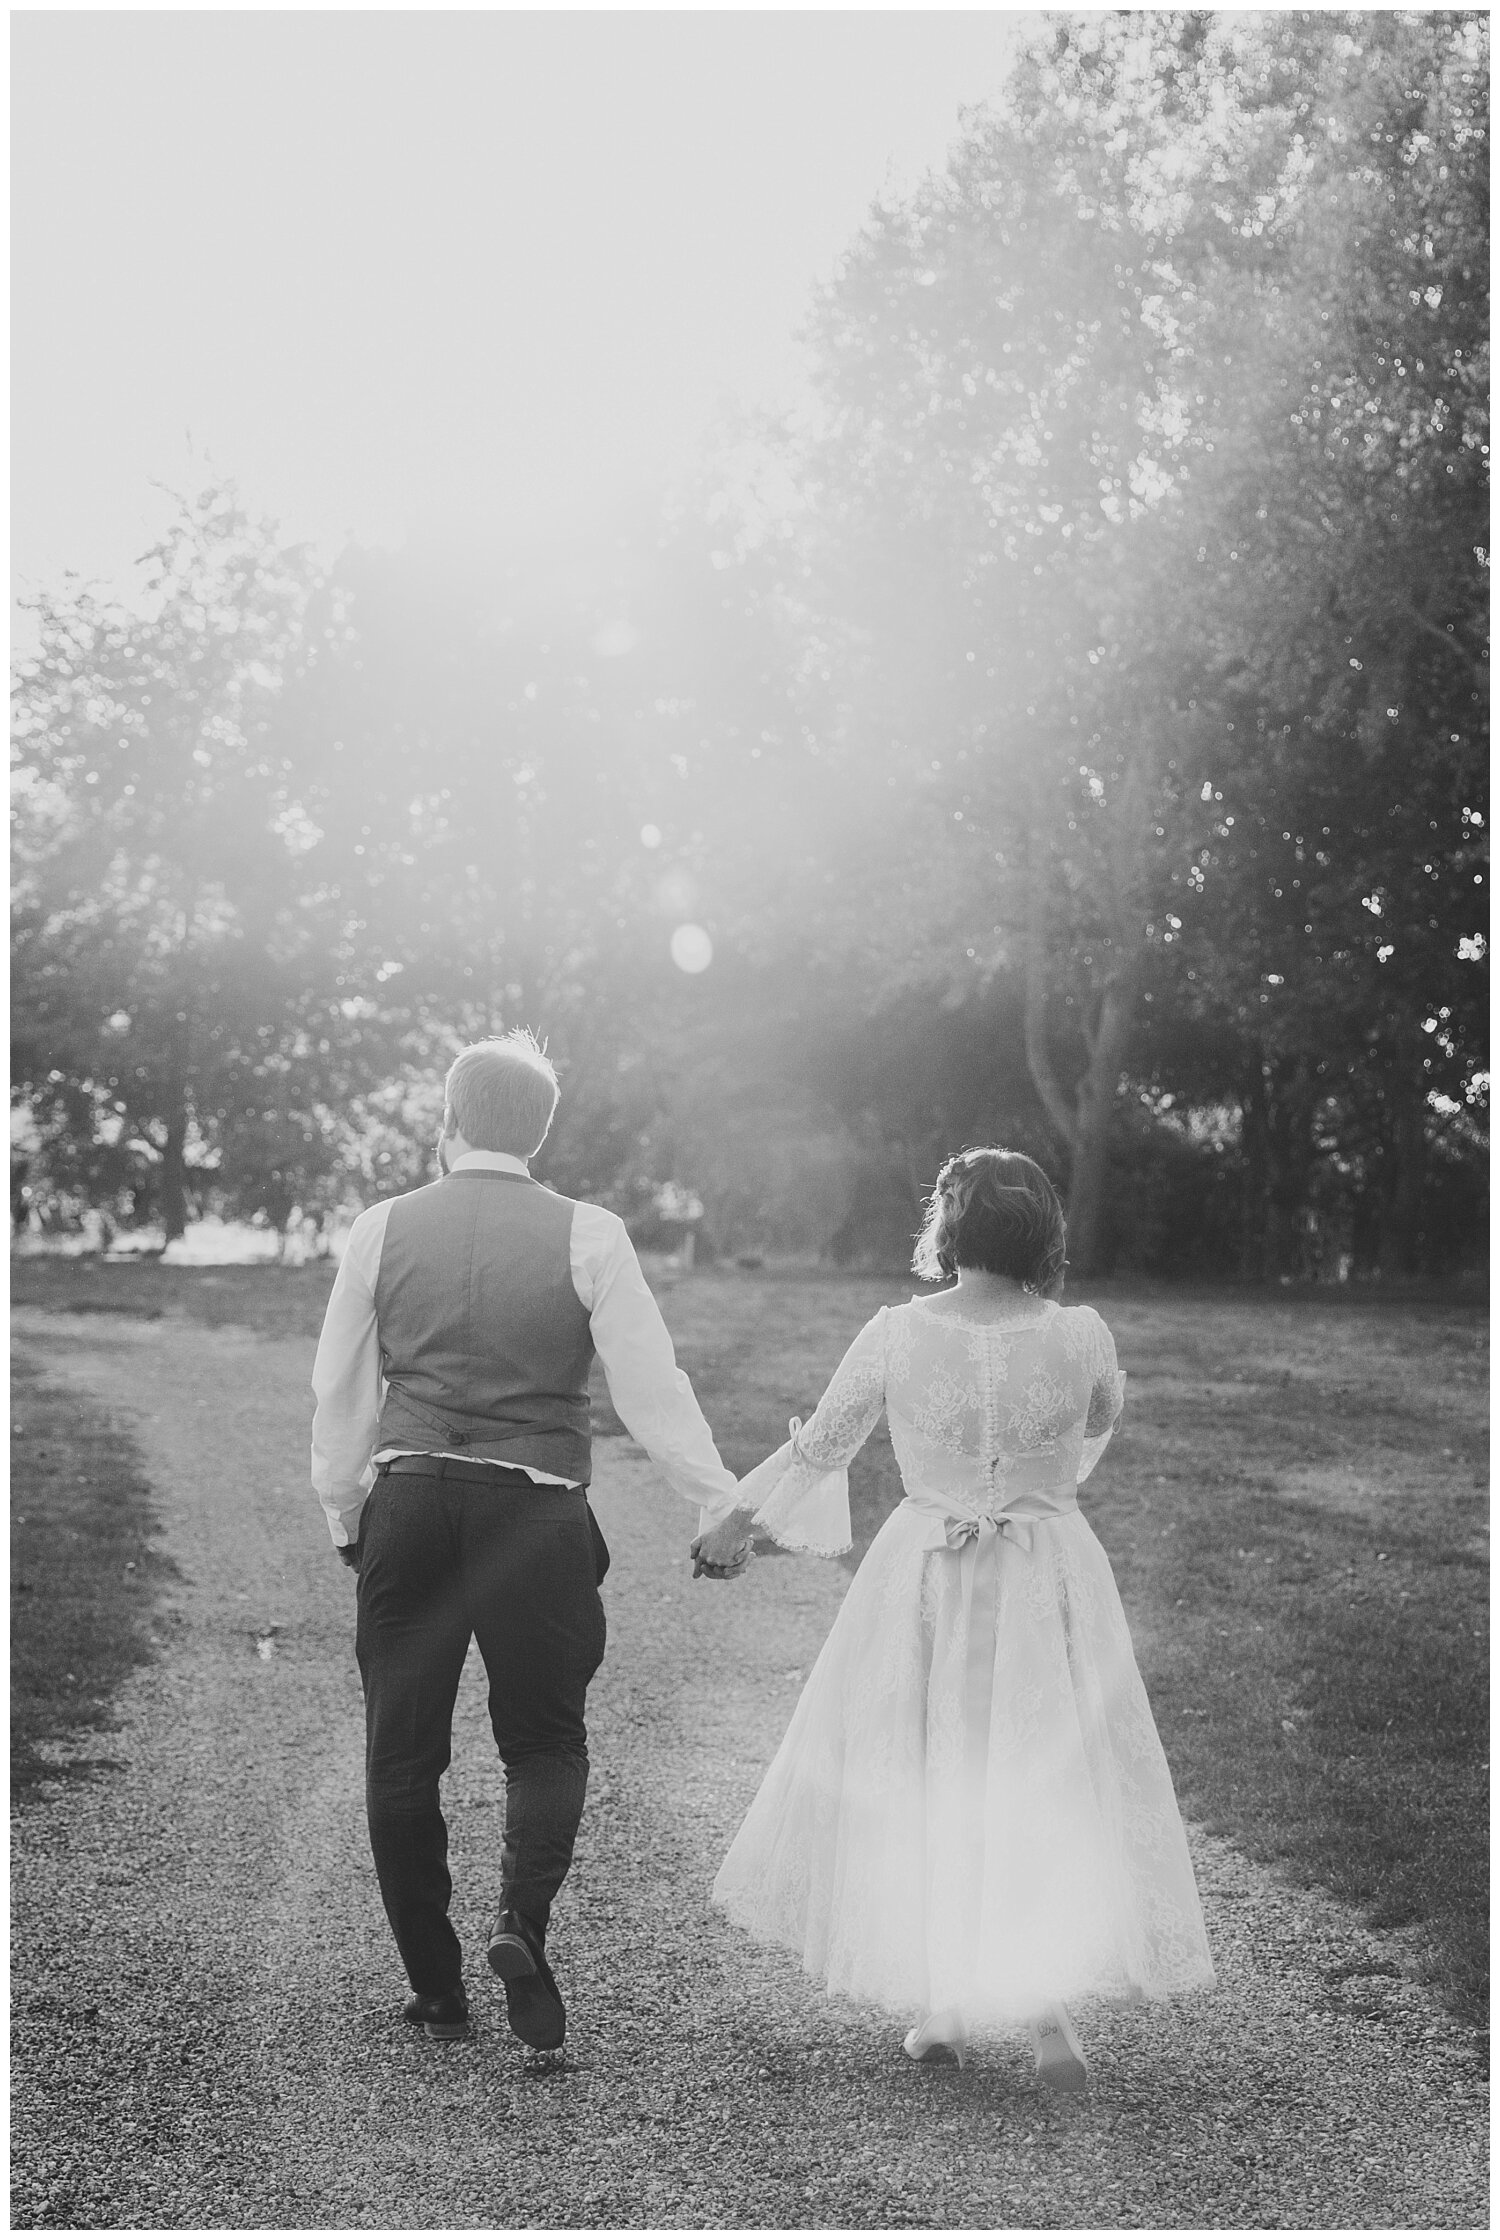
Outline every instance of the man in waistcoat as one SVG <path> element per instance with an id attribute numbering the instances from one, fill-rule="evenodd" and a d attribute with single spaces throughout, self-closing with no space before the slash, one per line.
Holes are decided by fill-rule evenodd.
<path id="1" fill-rule="evenodd" d="M 358 1573 L 356 1651 L 366 1702 L 368 1827 L 381 1895 L 412 1988 L 403 2013 L 432 2037 L 463 2037 L 469 2028 L 438 1784 L 450 1761 L 452 1712 L 471 1636 L 477 1639 L 489 1680 L 489 1713 L 506 1776 L 506 1815 L 488 1963 L 504 1983 L 510 2029 L 533 2050 L 562 2046 L 566 2013 L 544 1951 L 551 1906 L 570 1865 L 587 1783 L 585 1692 L 605 1650 L 605 1618 L 599 1590 L 609 1557 L 585 1494 L 591 1476 L 588 1377 L 597 1350 L 617 1413 L 672 1487 L 715 1524 L 736 1507 L 735 1481 L 722 1462 L 619 1217 L 541 1186 L 527 1168 L 548 1132 L 559 1096 L 553 1067 L 527 1031 L 464 1049 L 448 1072 L 438 1182 L 367 1209 L 353 1224 L 329 1302 L 314 1367 L 313 1477 L 340 1559 Z M 736 1546 L 722 1565 L 699 1568 L 732 1577 L 745 1561 Z"/>

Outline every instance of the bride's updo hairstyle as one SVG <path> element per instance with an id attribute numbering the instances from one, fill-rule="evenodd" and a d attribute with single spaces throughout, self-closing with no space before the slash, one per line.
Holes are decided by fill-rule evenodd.
<path id="1" fill-rule="evenodd" d="M 1016 1280 L 1031 1292 L 1051 1297 L 1060 1291 L 1065 1260 L 1065 1222 L 1057 1193 L 1041 1168 L 1026 1155 L 995 1148 L 968 1148 L 947 1161 L 939 1173 L 913 1255 L 914 1272 L 928 1282 L 952 1276 L 959 1267 L 986 1271 Z"/>

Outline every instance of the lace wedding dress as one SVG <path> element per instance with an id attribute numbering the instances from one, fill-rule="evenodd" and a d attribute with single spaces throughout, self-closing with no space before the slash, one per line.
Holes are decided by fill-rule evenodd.
<path id="1" fill-rule="evenodd" d="M 1095 1310 L 1026 1298 L 1000 1320 L 974 1319 L 924 1300 L 881 1310 L 856 1337 L 811 1420 L 741 1484 L 761 1526 L 783 1546 L 833 1555 L 850 1547 L 847 1465 L 885 1410 L 906 1493 L 861 1563 L 770 1768 L 714 1883 L 714 1900 L 753 1936 L 789 1947 L 827 1988 L 905 2014 L 958 2007 L 970 2029 L 1018 2027 L 1057 2001 L 1164 1998 L 1214 1982 L 1196 1886 L 1172 1787 L 1106 1554 L 1077 1506 L 1076 1490 L 1108 1442 L 1124 1398 L 1111 1334 Z"/>

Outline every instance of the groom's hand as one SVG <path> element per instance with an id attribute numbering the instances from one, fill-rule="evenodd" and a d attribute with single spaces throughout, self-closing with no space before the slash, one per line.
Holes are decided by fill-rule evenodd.
<path id="1" fill-rule="evenodd" d="M 693 1577 L 734 1578 L 743 1574 L 752 1551 L 752 1533 L 753 1511 L 737 1510 L 691 1542 L 691 1552 L 694 1558 Z"/>

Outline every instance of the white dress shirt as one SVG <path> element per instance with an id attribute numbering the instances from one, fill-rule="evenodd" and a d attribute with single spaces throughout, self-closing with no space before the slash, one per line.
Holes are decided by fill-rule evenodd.
<path id="1" fill-rule="evenodd" d="M 677 1492 L 715 1523 L 737 1505 L 736 1482 L 722 1461 L 686 1374 L 677 1367 L 672 1341 L 620 1217 L 602 1207 L 576 1203 L 570 1232 L 570 1270 L 575 1293 L 585 1308 L 612 1402 L 627 1429 Z M 312 1478 L 336 1547 L 353 1543 L 378 1462 L 406 1449 L 375 1449 L 383 1390 L 375 1291 L 391 1203 L 389 1199 L 362 1212 L 350 1231 L 328 1305 L 313 1372 Z M 485 1168 L 526 1175 L 527 1163 L 509 1155 L 474 1149 L 453 1160 L 451 1171 Z M 526 1474 L 541 1483 L 576 1483 L 529 1467 Z"/>

